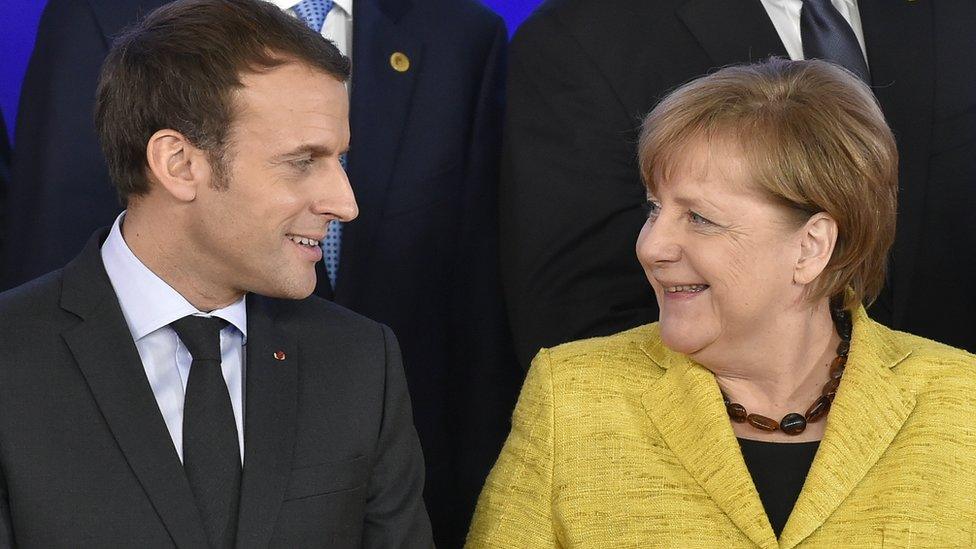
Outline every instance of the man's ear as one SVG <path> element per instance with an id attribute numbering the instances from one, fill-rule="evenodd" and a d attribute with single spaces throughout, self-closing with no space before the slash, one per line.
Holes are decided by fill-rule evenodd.
<path id="1" fill-rule="evenodd" d="M 824 212 L 819 212 L 810 217 L 800 230 L 800 253 L 794 271 L 794 282 L 801 284 L 808 284 L 815 280 L 823 271 L 831 258 L 837 239 L 838 231 L 836 221 L 828 214 Z"/>
<path id="2" fill-rule="evenodd" d="M 163 129 L 154 133 L 148 141 L 146 152 L 149 171 L 151 176 L 160 186 L 160 190 L 167 193 L 179 201 L 189 202 L 196 198 L 198 190 L 209 184 L 211 175 L 211 168 L 209 158 L 206 152 L 196 147 L 181 133 L 171 129 Z"/>

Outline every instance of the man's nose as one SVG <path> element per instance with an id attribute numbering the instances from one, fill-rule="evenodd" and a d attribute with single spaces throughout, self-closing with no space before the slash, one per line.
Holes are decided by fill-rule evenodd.
<path id="1" fill-rule="evenodd" d="M 343 222 L 350 222 L 358 216 L 359 210 L 350 182 L 344 170 L 337 159 L 333 168 L 329 170 L 318 187 L 316 200 L 313 204 L 313 209 L 316 214 L 331 215 Z"/>

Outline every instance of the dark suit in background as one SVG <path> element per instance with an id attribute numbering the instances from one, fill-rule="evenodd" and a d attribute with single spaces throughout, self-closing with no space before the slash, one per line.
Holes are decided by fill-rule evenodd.
<path id="1" fill-rule="evenodd" d="M 3 266 L 2 257 L 5 241 L 3 229 L 6 214 L 4 205 L 11 178 L 10 173 L 10 168 L 11 152 L 4 118 L 2 112 L 0 112 L 0 273 L 3 273 Z"/>
<path id="2" fill-rule="evenodd" d="M 462 543 L 478 493 L 508 431 L 509 419 L 521 377 L 512 349 L 501 298 L 497 256 L 497 167 L 500 144 L 503 76 L 507 36 L 501 19 L 473 0 L 355 0 L 353 18 L 353 57 L 355 66 L 351 89 L 351 145 L 347 167 L 360 209 L 360 218 L 344 227 L 339 275 L 335 295 L 321 272 L 319 294 L 393 328 L 400 342 L 417 425 L 427 463 L 426 498 L 438 546 L 455 547 Z M 114 35 L 138 17 L 165 3 L 161 0 L 51 0 L 42 18 L 35 48 L 24 83 L 17 127 L 18 157 L 9 203 L 8 234 L 27 236 L 8 249 L 8 287 L 60 266 L 77 252 L 92 229 L 110 224 L 120 209 L 93 131 L 92 112 L 98 70 Z M 397 51 L 408 56 L 409 68 L 403 73 L 392 68 L 391 55 Z"/>
<path id="3" fill-rule="evenodd" d="M 504 287 L 520 361 L 526 365 L 539 348 L 581 338 L 609 334 L 657 319 L 656 301 L 633 250 L 644 218 L 641 206 L 646 197 L 637 166 L 636 142 L 642 118 L 672 88 L 722 66 L 788 55 L 760 0 L 553 0 L 543 5 L 517 32 L 511 50 L 500 210 Z M 970 318 L 976 307 L 976 226 L 971 221 L 976 205 L 976 74 L 969 61 L 976 56 L 976 4 L 966 0 L 927 2 L 858 0 L 874 90 L 897 139 L 901 159 L 898 229 L 888 287 L 871 314 L 891 326 L 976 351 L 976 334 Z"/>
<path id="4" fill-rule="evenodd" d="M 64 269 L 0 295 L 0 443 L 3 474 L 0 484 L 0 547 L 207 547 L 207 537 L 191 489 L 160 412 L 99 253 L 104 233 L 94 236 L 82 254 Z M 410 422 L 410 408 L 396 341 L 389 329 L 315 297 L 298 301 L 247 296 L 245 449 L 236 547 L 430 547 L 430 530 L 419 493 L 423 470 L 420 448 Z M 275 360 L 276 351 L 285 352 L 285 360 Z"/>

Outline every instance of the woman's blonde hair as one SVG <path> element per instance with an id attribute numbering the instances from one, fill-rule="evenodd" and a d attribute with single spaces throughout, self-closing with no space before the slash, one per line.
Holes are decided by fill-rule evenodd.
<path id="1" fill-rule="evenodd" d="M 888 251 L 894 239 L 897 189 L 897 148 L 872 91 L 852 73 L 824 61 L 789 61 L 775 58 L 758 64 L 728 67 L 684 85 L 669 94 L 646 116 L 639 146 L 639 165 L 644 182 L 652 193 L 678 168 L 692 145 L 700 143 L 729 145 L 744 158 L 749 181 L 772 199 L 796 211 L 798 222 L 817 212 L 827 212 L 838 224 L 838 242 L 824 271 L 808 289 L 810 299 L 843 295 L 845 308 L 875 300 L 884 283 Z"/>

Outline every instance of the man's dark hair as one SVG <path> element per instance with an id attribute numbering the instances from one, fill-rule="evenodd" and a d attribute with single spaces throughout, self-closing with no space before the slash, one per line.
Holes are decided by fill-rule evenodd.
<path id="1" fill-rule="evenodd" d="M 155 10 L 116 39 L 102 67 L 96 98 L 95 124 L 111 175 L 123 206 L 132 197 L 148 193 L 146 146 L 151 136 L 159 130 L 168 128 L 179 132 L 198 148 L 207 152 L 220 180 L 229 129 L 234 116 L 233 91 L 242 87 L 241 75 L 268 70 L 289 62 L 301 62 L 343 81 L 349 78 L 350 64 L 334 45 L 274 5 L 260 0 L 178 0 Z"/>

